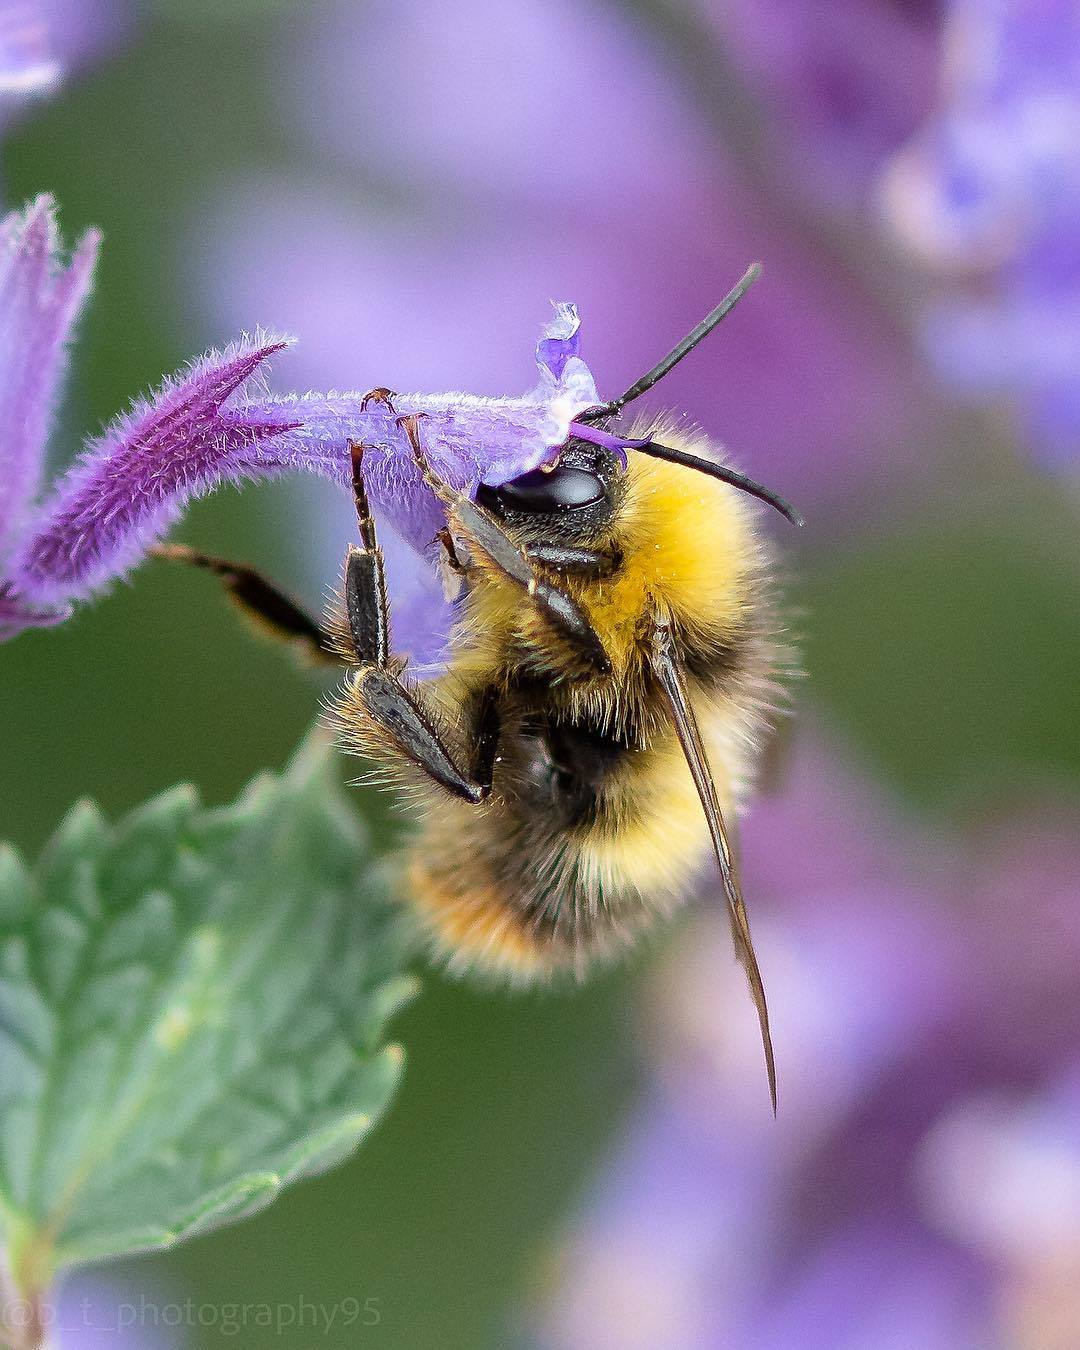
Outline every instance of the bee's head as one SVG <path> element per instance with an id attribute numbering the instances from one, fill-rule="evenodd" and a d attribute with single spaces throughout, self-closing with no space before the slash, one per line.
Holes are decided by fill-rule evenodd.
<path id="1" fill-rule="evenodd" d="M 600 532 L 611 519 L 621 496 L 627 451 L 636 451 L 707 474 L 767 503 L 796 525 L 803 524 L 801 515 L 778 494 L 727 466 L 651 440 L 622 437 L 607 428 L 624 407 L 650 389 L 705 338 L 730 311 L 760 274 L 760 266 L 754 263 L 720 304 L 658 363 L 619 398 L 578 413 L 570 435 L 554 467 L 533 470 L 497 487 L 481 485 L 476 501 L 529 537 L 543 536 L 567 542 L 584 540 Z"/>
<path id="2" fill-rule="evenodd" d="M 535 469 L 497 487 L 480 485 L 475 499 L 496 516 L 528 537 L 538 535 L 567 542 L 592 538 L 609 523 L 623 491 L 624 460 L 617 452 L 571 435 L 554 467 Z"/>
<path id="3" fill-rule="evenodd" d="M 725 465 L 646 439 L 623 438 L 608 429 L 610 422 L 622 409 L 652 388 L 723 320 L 762 272 L 759 264 L 753 264 L 720 304 L 648 372 L 633 383 L 620 397 L 580 412 L 572 425 L 574 429 L 556 469 L 546 474 L 542 471 L 526 474 L 494 492 L 511 496 L 516 485 L 523 485 L 525 498 L 535 493 L 535 501 L 551 504 L 513 508 L 524 511 L 585 509 L 592 477 L 610 494 L 610 484 L 618 481 L 628 451 L 636 451 L 707 474 L 751 495 L 773 507 L 795 525 L 803 525 L 802 516 L 777 493 Z M 581 471 L 572 473 L 571 446 L 580 457 Z M 557 480 L 564 463 L 567 467 L 562 483 L 552 481 L 545 489 L 542 478 Z M 484 503 L 497 509 L 485 496 Z M 606 476 L 601 466 L 606 463 Z"/>

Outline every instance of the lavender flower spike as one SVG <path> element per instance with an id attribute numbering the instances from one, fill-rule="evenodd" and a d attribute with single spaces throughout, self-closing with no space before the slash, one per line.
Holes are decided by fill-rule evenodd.
<path id="1" fill-rule="evenodd" d="M 0 223 L 0 427 L 3 441 L 0 456 L 0 579 L 28 528 L 31 505 L 40 485 L 45 443 L 65 362 L 65 346 L 88 292 L 99 243 L 98 233 L 87 231 L 67 265 L 59 261 L 59 240 L 52 198 L 41 195 L 21 213 L 11 214 Z M 21 604 L 0 584 L 0 637 L 10 635 L 7 630 L 54 622 L 65 616 Z"/>
<path id="2" fill-rule="evenodd" d="M 88 292 L 100 238 L 93 230 L 84 236 L 67 267 L 58 261 L 59 243 L 54 204 L 48 196 L 40 196 L 21 214 L 8 216 L 0 225 L 0 425 L 3 429 L 3 495 L 0 499 L 0 569 L 11 555 L 40 482 L 43 449 L 64 364 L 66 342 Z"/>
<path id="3" fill-rule="evenodd" d="M 267 357 L 287 346 L 285 339 L 243 340 L 194 362 L 185 374 L 167 381 L 151 401 L 142 400 L 90 445 L 44 505 L 36 527 L 10 572 L 17 594 L 40 604 L 55 604 L 85 597 L 134 566 L 182 513 L 188 501 L 222 482 L 262 476 L 261 443 L 294 427 L 293 422 L 254 420 L 226 405 L 229 398 Z"/>
<path id="4" fill-rule="evenodd" d="M 524 397 L 492 399 L 462 394 L 394 396 L 393 404 L 357 393 L 274 397 L 244 388 L 269 356 L 286 346 L 286 339 L 249 338 L 204 357 L 118 420 L 90 445 L 35 513 L 30 508 L 40 474 L 48 409 L 57 383 L 60 353 L 90 280 L 97 236 L 86 237 L 67 270 L 56 265 L 57 240 L 50 201 L 42 198 L 23 217 L 9 216 L 0 229 L 5 248 L 0 284 L 0 472 L 9 487 L 0 521 L 0 638 L 65 618 L 73 601 L 84 599 L 134 566 L 178 518 L 189 500 L 223 483 L 277 476 L 292 469 L 316 473 L 350 486 L 349 441 L 361 440 L 369 447 L 365 467 L 372 506 L 421 554 L 431 544 L 442 522 L 442 508 L 421 480 L 399 418 L 412 412 L 423 415 L 422 435 L 430 463 L 453 485 L 470 493 L 482 482 L 499 484 L 555 456 L 577 414 L 598 401 L 595 383 L 578 353 L 578 318 L 572 305 L 559 305 L 536 350 L 541 382 Z"/>

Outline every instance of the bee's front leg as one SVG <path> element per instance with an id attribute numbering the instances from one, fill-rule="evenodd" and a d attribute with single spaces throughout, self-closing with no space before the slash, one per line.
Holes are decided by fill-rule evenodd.
<path id="1" fill-rule="evenodd" d="M 491 514 L 465 494 L 454 490 L 438 476 L 427 462 L 420 444 L 417 416 L 410 415 L 397 419 L 408 436 L 414 457 L 426 483 L 446 506 L 452 518 L 452 533 L 460 533 L 470 546 L 478 548 L 507 579 L 519 586 L 551 624 L 569 640 L 598 675 L 610 673 L 611 664 L 602 642 L 582 608 L 572 596 L 553 582 L 510 537 Z"/>

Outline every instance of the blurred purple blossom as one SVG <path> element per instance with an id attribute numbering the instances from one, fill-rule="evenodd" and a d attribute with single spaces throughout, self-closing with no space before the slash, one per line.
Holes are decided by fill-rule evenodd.
<path id="1" fill-rule="evenodd" d="M 65 363 L 66 345 L 89 289 L 99 241 L 95 232 L 87 232 L 66 267 L 58 259 L 59 239 L 52 200 L 43 195 L 20 214 L 9 215 L 0 225 L 0 425 L 3 429 L 3 499 L 0 508 L 0 579 L 8 573 L 19 544 L 29 528 L 31 509 L 40 485 L 46 439 Z M 57 616 L 22 605 L 0 584 L 0 636 L 10 628 L 54 621 Z"/>
<path id="2" fill-rule="evenodd" d="M 61 67 L 62 79 L 81 72 L 94 62 L 99 61 L 118 48 L 131 34 L 135 24 L 137 7 L 129 0 L 22 0 L 40 13 L 45 24 L 51 48 Z"/>
<path id="3" fill-rule="evenodd" d="M 1072 0 L 1027 0 L 1011 6 L 992 0 L 954 0 L 950 6 L 941 107 L 932 121 L 894 162 L 884 183 L 886 213 L 899 237 L 931 266 L 956 273 L 954 293 L 929 305 L 924 329 L 927 349 L 944 379 L 970 400 L 1011 397 L 1019 409 L 1031 447 L 1049 465 L 1075 462 L 1080 448 L 1080 11 Z"/>
<path id="4" fill-rule="evenodd" d="M 51 39 L 40 5 L 11 0 L 5 0 L 0 5 L 0 98 L 15 94 L 40 93 L 52 89 L 60 78 L 60 66 L 53 54 Z"/>
<path id="5" fill-rule="evenodd" d="M 192 1299 L 181 1298 L 176 1290 L 160 1283 L 143 1267 L 138 1270 L 138 1283 L 118 1277 L 115 1271 L 79 1270 L 69 1275 L 61 1284 L 54 1305 L 48 1308 L 49 1350 L 149 1350 L 178 1350 L 191 1343 L 193 1327 L 224 1324 L 226 1335 L 235 1335 L 240 1329 L 233 1326 L 231 1305 L 196 1305 Z"/>
<path id="6" fill-rule="evenodd" d="M 588 317 L 590 362 L 610 388 L 627 386 L 712 306 L 751 259 L 763 258 L 767 272 L 737 319 L 669 377 L 653 397 L 654 406 L 679 408 L 728 442 L 746 471 L 811 504 L 842 500 L 869 482 L 880 488 L 917 457 L 929 411 L 901 328 L 836 255 L 816 247 L 774 207 L 790 195 L 788 167 L 777 164 L 768 196 L 745 173 L 694 98 L 675 56 L 658 35 L 614 3 L 575 5 L 566 0 L 508 6 L 474 0 L 449 8 L 429 0 L 405 0 L 401 5 L 332 3 L 281 26 L 274 80 L 284 118 L 324 159 L 303 172 L 260 170 L 228 186 L 226 207 L 215 201 L 213 230 L 194 222 L 207 246 L 191 254 L 201 268 L 188 291 L 222 323 L 246 315 L 303 334 L 302 379 L 418 387 L 506 388 L 540 296 L 573 294 Z M 568 89 L 574 89 L 572 130 L 550 114 Z M 844 237 L 855 238 L 860 217 L 851 217 Z M 890 21 L 876 35 L 888 47 Z"/>
<path id="7" fill-rule="evenodd" d="M 783 157 L 790 185 L 829 210 L 863 208 L 871 202 L 880 164 L 915 132 L 932 104 L 939 46 L 938 5 L 932 1 L 899 4 L 892 0 L 869 0 L 830 6 L 827 22 L 814 0 L 696 0 L 695 8 L 755 98 L 761 116 L 770 131 L 769 151 Z"/>
<path id="8" fill-rule="evenodd" d="M 19 114 L 27 110 L 33 97 L 55 93 L 64 79 L 76 73 L 117 46 L 130 28 L 130 8 L 128 0 L 0 0 L 0 130 L 6 130 Z"/>
<path id="9" fill-rule="evenodd" d="M 642 1035 L 652 1061 L 651 1082 L 614 1164 L 564 1250 L 563 1281 L 533 1338 L 540 1350 L 639 1350 L 669 1344 L 684 1350 L 910 1350 L 1046 1350 L 1080 1344 L 1080 1057 L 1075 1036 L 1080 1014 L 1077 820 L 1053 807 L 1022 820 L 990 821 L 953 855 L 933 849 L 821 746 L 803 745 L 785 796 L 749 817 L 745 829 L 746 891 L 754 897 L 757 944 L 768 979 L 781 1082 L 779 1120 L 773 1124 L 763 1103 L 751 1030 L 737 1014 L 741 990 L 718 920 L 702 919 L 665 966 Z"/>
<path id="10" fill-rule="evenodd" d="M 442 509 L 421 480 L 397 417 L 419 412 L 426 453 L 434 468 L 456 487 L 471 491 L 482 481 L 499 484 L 546 461 L 565 440 L 574 415 L 599 400 L 591 374 L 578 353 L 578 317 L 573 305 L 558 305 L 537 346 L 538 385 L 521 398 L 486 399 L 464 394 L 395 396 L 395 407 L 354 394 L 272 396 L 264 389 L 244 389 L 268 358 L 287 344 L 279 338 L 247 339 L 204 357 L 112 424 L 35 507 L 48 427 L 67 341 L 90 283 L 99 237 L 88 232 L 68 264 L 61 263 L 53 203 L 43 196 L 22 214 L 9 215 L 0 226 L 0 424 L 6 428 L 2 463 L 7 491 L 0 514 L 0 637 L 63 619 L 71 606 L 134 566 L 182 513 L 189 500 L 227 481 L 272 477 L 295 469 L 321 475 L 348 488 L 350 481 L 349 440 L 361 440 L 370 448 L 364 465 L 371 504 L 419 554 L 432 544 L 443 518 Z"/>

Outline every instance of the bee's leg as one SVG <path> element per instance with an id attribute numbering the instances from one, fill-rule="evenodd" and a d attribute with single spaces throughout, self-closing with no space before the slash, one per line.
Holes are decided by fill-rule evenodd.
<path id="1" fill-rule="evenodd" d="M 420 447 L 417 416 L 411 415 L 398 420 L 408 436 L 415 459 L 427 484 L 452 513 L 456 527 L 465 538 L 476 545 L 507 578 L 519 585 L 534 602 L 540 611 L 565 637 L 569 638 L 598 673 L 610 672 L 610 663 L 601 641 L 584 612 L 572 596 L 551 582 L 505 532 L 495 518 L 481 506 L 466 495 L 450 487 L 431 469 Z"/>
<path id="2" fill-rule="evenodd" d="M 447 526 L 438 532 L 436 537 L 443 550 L 443 558 L 450 571 L 457 574 L 463 573 L 467 570 L 466 565 L 458 555 L 451 532 Z"/>
<path id="3" fill-rule="evenodd" d="M 239 610 L 261 630 L 278 639 L 297 644 L 307 657 L 321 664 L 341 665 L 343 658 L 332 634 L 275 585 L 253 568 L 204 553 L 181 544 L 163 544 L 150 549 L 151 555 L 165 560 L 184 563 L 208 571 L 217 576 Z"/>
<path id="4" fill-rule="evenodd" d="M 404 662 L 390 654 L 390 625 L 383 556 L 379 547 L 362 477 L 363 444 L 351 443 L 353 485 L 361 547 L 350 546 L 345 563 L 344 596 L 349 638 L 357 664 L 338 710 L 345 743 L 367 756 L 391 762 L 401 757 L 456 796 L 474 804 L 484 800 L 490 791 L 498 732 L 492 702 L 481 700 L 475 719 L 476 735 L 469 771 L 462 769 L 449 745 L 440 718 L 418 687 L 403 677 Z"/>
<path id="5" fill-rule="evenodd" d="M 376 387 L 369 390 L 361 397 L 360 410 L 365 411 L 369 403 L 375 402 L 384 404 L 390 413 L 394 414 L 393 400 L 397 395 L 387 387 Z"/>
<path id="6" fill-rule="evenodd" d="M 611 550 L 599 550 L 556 544 L 525 545 L 524 553 L 529 561 L 556 571 L 597 578 L 609 577 L 617 570 L 622 562 L 621 552 Z"/>

